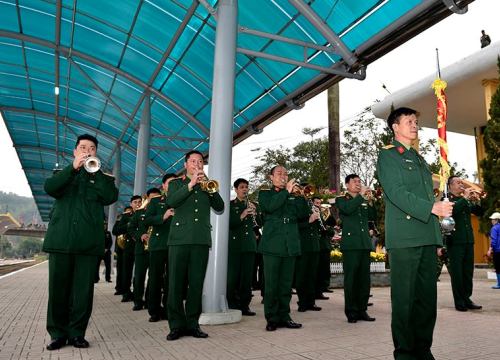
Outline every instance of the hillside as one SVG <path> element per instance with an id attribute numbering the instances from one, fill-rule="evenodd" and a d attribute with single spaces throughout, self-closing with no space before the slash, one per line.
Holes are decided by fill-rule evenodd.
<path id="1" fill-rule="evenodd" d="M 0 190 L 0 213 L 4 213 L 9 212 L 21 223 L 27 225 L 31 223 L 42 223 L 42 221 L 35 203 L 33 197 L 28 197 L 20 196 L 14 193 L 6 193 Z"/>

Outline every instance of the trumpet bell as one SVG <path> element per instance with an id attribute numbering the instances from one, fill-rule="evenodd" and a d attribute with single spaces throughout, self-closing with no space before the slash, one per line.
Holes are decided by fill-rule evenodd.
<path id="1" fill-rule="evenodd" d="M 84 169 L 89 173 L 94 173 L 100 170 L 101 166 L 101 162 L 98 157 L 93 156 L 89 156 L 85 161 L 84 165 Z"/>
<path id="2" fill-rule="evenodd" d="M 208 179 L 201 182 L 200 181 L 200 186 L 202 190 L 211 194 L 217 192 L 219 189 L 219 183 L 215 180 L 208 180 Z"/>

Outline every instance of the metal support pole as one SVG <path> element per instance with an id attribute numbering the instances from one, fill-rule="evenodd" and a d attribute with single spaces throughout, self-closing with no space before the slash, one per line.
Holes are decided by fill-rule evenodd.
<path id="1" fill-rule="evenodd" d="M 118 189 L 120 188 L 121 176 L 121 147 L 119 142 L 117 145 L 117 150 L 115 154 L 115 161 L 113 167 L 113 174 L 115 178 L 115 184 Z M 118 201 L 109 206 L 108 219 L 108 230 L 111 232 L 114 226 L 116 219 L 117 215 Z M 115 242 L 114 241 L 112 249 L 114 251 Z"/>
<path id="2" fill-rule="evenodd" d="M 217 179 L 220 184 L 220 194 L 224 202 L 225 209 L 222 214 L 217 215 L 212 212 L 211 221 L 213 228 L 212 236 L 213 242 L 210 252 L 209 261 L 204 285 L 203 298 L 203 311 L 209 318 L 211 313 L 219 313 L 227 311 L 226 290 L 230 194 L 230 185 L 232 150 L 232 138 L 235 71 L 236 56 L 237 20 L 238 0 L 221 0 L 218 4 L 218 18 L 216 34 L 212 102 L 209 157 L 210 161 L 209 168 L 209 178 Z M 209 321 L 205 322 L 200 318 L 200 323 L 214 323 Z M 233 322 L 229 318 L 221 323 Z"/>
<path id="3" fill-rule="evenodd" d="M 138 135 L 138 139 L 134 186 L 134 195 L 142 195 L 146 190 L 146 184 L 147 166 L 149 158 L 149 149 L 151 129 L 150 94 L 145 97 Z"/>

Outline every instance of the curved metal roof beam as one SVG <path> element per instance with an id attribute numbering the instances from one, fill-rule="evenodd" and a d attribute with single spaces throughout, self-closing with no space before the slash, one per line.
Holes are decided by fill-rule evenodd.
<path id="1" fill-rule="evenodd" d="M 184 116 L 188 120 L 196 125 L 205 135 L 209 136 L 209 129 L 179 104 L 164 94 L 153 87 L 146 84 L 146 83 L 125 71 L 85 53 L 63 46 L 57 46 L 52 42 L 36 37 L 5 30 L 0 30 L 0 37 L 2 37 L 29 42 L 52 49 L 57 49 L 59 53 L 67 58 L 72 57 L 77 57 L 96 65 L 123 77 L 147 91 L 148 91 L 157 96 Z"/>
<path id="2" fill-rule="evenodd" d="M 89 130 L 90 131 L 94 131 L 100 135 L 105 137 L 114 142 L 119 141 L 116 137 L 104 132 L 101 130 L 94 127 L 88 125 L 80 121 L 67 117 L 63 116 L 59 116 L 59 120 L 63 120 Z M 10 112 L 25 113 L 42 116 L 46 117 L 50 119 L 54 114 L 35 110 L 23 108 L 13 107 L 0 107 L 0 111 L 5 112 Z M 165 172 L 160 166 L 151 160 L 149 160 L 149 164 L 156 168 L 161 173 Z M 134 149 L 131 145 L 122 143 L 121 145 L 134 154 L 136 153 L 136 149 Z"/>

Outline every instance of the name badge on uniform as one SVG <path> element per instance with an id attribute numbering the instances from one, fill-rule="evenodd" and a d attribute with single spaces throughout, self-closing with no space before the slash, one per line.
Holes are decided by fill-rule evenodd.
<path id="1" fill-rule="evenodd" d="M 289 200 L 295 200 L 295 198 L 296 197 L 292 196 L 287 199 Z"/>
<path id="2" fill-rule="evenodd" d="M 362 205 L 360 206 L 367 207 L 368 205 L 368 204 L 364 202 L 360 204 Z"/>
<path id="3" fill-rule="evenodd" d="M 403 159 L 406 161 L 404 162 L 413 163 L 413 160 L 409 159 Z"/>
<path id="4" fill-rule="evenodd" d="M 90 183 L 94 184 L 96 182 L 94 180 L 90 180 Z"/>

